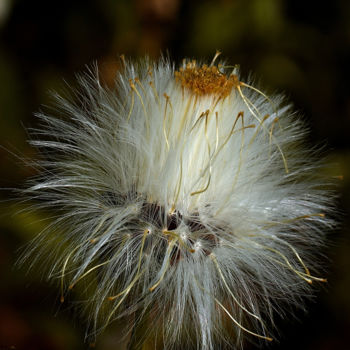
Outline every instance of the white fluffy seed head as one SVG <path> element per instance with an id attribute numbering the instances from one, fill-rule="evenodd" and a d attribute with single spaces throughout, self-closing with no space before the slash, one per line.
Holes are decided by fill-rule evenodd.
<path id="1" fill-rule="evenodd" d="M 124 69 L 116 76 L 114 89 L 103 87 L 96 72 L 79 77 L 80 90 L 67 99 L 57 96 L 55 113 L 38 114 L 41 124 L 34 134 L 32 144 L 42 150 L 46 159 L 40 163 L 43 170 L 26 191 L 32 199 L 39 200 L 36 206 L 55 209 L 56 218 L 33 244 L 26 257 L 33 256 L 34 251 L 46 254 L 47 241 L 53 239 L 58 252 L 48 275 L 59 279 L 62 303 L 67 292 L 81 284 L 88 290 L 89 317 L 97 331 L 117 318 L 132 319 L 136 328 L 139 324 L 167 349 L 192 347 L 207 350 L 211 350 L 222 344 L 240 347 L 246 335 L 253 340 L 270 340 L 274 312 L 283 313 L 289 305 L 301 305 L 302 297 L 310 293 L 310 283 L 323 280 L 317 274 L 315 261 L 326 231 L 334 223 L 326 214 L 331 211 L 332 197 L 320 172 L 321 164 L 302 144 L 306 128 L 280 96 L 271 97 L 242 81 L 236 71 L 229 71 L 216 62 L 216 57 L 210 65 L 200 65 L 194 61 L 185 62 L 177 71 L 169 61 L 133 63 L 124 61 Z"/>

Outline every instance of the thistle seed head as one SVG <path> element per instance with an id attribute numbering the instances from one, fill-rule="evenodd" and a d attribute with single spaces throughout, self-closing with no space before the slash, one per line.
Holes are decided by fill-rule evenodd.
<path id="1" fill-rule="evenodd" d="M 71 98 L 56 97 L 56 108 L 53 113 L 37 114 L 41 122 L 31 142 L 44 153 L 45 160 L 40 162 L 43 172 L 32 181 L 26 192 L 36 202 L 35 207 L 55 210 L 56 218 L 34 242 L 25 257 L 51 254 L 46 248 L 50 240 L 54 242 L 57 253 L 49 269 L 50 278 L 59 280 L 62 302 L 71 290 L 81 285 L 87 294 L 88 315 L 96 332 L 119 318 L 132 321 L 133 327 L 141 326 L 166 349 L 189 348 L 212 350 L 223 344 L 239 348 L 247 337 L 253 340 L 271 340 L 274 314 L 288 312 L 288 305 L 301 306 L 303 296 L 310 294 L 310 283 L 324 281 L 317 273 L 317 257 L 326 232 L 334 223 L 327 214 L 332 210 L 332 196 L 326 186 L 328 180 L 321 177 L 321 164 L 314 155 L 303 146 L 305 127 L 281 96 L 270 97 L 241 78 L 236 70 L 230 71 L 221 64 L 216 65 L 217 54 L 211 64 L 199 64 L 195 61 L 186 61 L 177 69 L 168 61 L 132 63 L 123 59 L 124 69 L 116 76 L 114 88 L 103 87 L 96 72 L 79 76 L 80 91 L 73 91 Z"/>

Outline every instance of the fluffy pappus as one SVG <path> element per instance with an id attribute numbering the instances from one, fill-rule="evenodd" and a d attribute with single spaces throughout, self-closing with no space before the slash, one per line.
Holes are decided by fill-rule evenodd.
<path id="1" fill-rule="evenodd" d="M 302 299 L 311 293 L 310 283 L 325 281 L 317 273 L 317 259 L 327 231 L 335 224 L 328 214 L 332 211 L 333 194 L 328 190 L 328 180 L 322 177 L 322 163 L 303 144 L 307 129 L 281 96 L 271 97 L 240 79 L 238 70 L 216 64 L 218 53 L 209 65 L 185 60 L 178 70 L 169 60 L 129 62 L 122 58 L 123 68 L 116 76 L 113 89 L 102 86 L 97 73 L 90 72 L 79 77 L 79 90 L 73 90 L 67 99 L 56 95 L 54 112 L 39 113 L 40 125 L 33 133 L 31 143 L 43 152 L 44 160 L 38 162 L 41 172 L 24 191 L 28 198 L 35 201 L 34 208 L 53 209 L 56 218 L 32 243 L 24 258 L 32 261 L 33 257 L 51 255 L 48 241 L 53 242 L 56 253 L 49 266 L 49 278 L 59 280 L 62 304 L 68 292 L 80 285 L 86 286 L 87 314 L 96 332 L 118 318 L 129 321 L 126 329 L 142 327 L 144 336 L 132 341 L 143 343 L 148 334 L 161 349 L 189 348 L 211 350 L 221 347 L 240 348 L 246 336 L 253 341 L 271 340 L 274 314 L 288 312 L 288 306 L 302 306 Z"/>

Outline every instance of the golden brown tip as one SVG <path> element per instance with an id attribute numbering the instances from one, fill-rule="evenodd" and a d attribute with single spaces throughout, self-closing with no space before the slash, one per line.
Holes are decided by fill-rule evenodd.
<path id="1" fill-rule="evenodd" d="M 210 66 L 204 64 L 200 68 L 195 61 L 191 61 L 177 71 L 175 71 L 175 78 L 183 87 L 200 96 L 209 95 L 217 95 L 220 97 L 224 97 L 228 96 L 232 89 L 240 85 L 237 75 L 232 74 L 228 76 L 219 71 L 217 66 L 212 65 Z"/>

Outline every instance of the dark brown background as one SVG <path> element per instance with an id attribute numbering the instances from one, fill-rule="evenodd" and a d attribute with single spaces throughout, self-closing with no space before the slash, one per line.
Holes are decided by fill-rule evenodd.
<path id="1" fill-rule="evenodd" d="M 229 62 L 240 64 L 243 74 L 254 72 L 267 91 L 284 90 L 308 122 L 311 130 L 310 139 L 314 144 L 327 144 L 325 153 L 335 162 L 333 173 L 345 176 L 338 189 L 341 194 L 339 209 L 343 216 L 342 228 L 330 235 L 328 285 L 320 289 L 316 299 L 307 304 L 308 314 L 296 311 L 300 321 L 280 321 L 281 342 L 272 344 L 269 349 L 349 349 L 350 315 L 350 249 L 348 212 L 350 205 L 350 155 L 349 142 L 350 120 L 349 70 L 350 58 L 350 2 L 346 0 L 325 1 L 277 0 L 191 0 L 98 0 L 94 1 L 0 0 L 0 188 L 0 270 L 0 349 L 48 350 L 85 349 L 89 346 L 83 341 L 86 324 L 70 309 L 59 305 L 57 287 L 46 282 L 38 268 L 25 275 L 26 269 L 13 268 L 19 248 L 41 229 L 40 215 L 13 215 L 19 208 L 6 201 L 14 196 L 7 188 L 18 187 L 34 172 L 8 151 L 27 158 L 36 158 L 36 152 L 28 146 L 25 128 L 36 125 L 33 113 L 50 100 L 48 90 L 63 88 L 63 79 L 74 85 L 74 72 L 85 70 L 85 64 L 98 61 L 104 80 L 110 83 L 117 68 L 115 61 L 119 54 L 135 57 L 146 54 L 157 57 L 168 50 L 170 56 L 178 62 L 184 57 L 202 57 L 211 59 L 218 48 Z M 99 350 L 122 349 L 116 325 L 100 337 L 95 347 Z"/>

